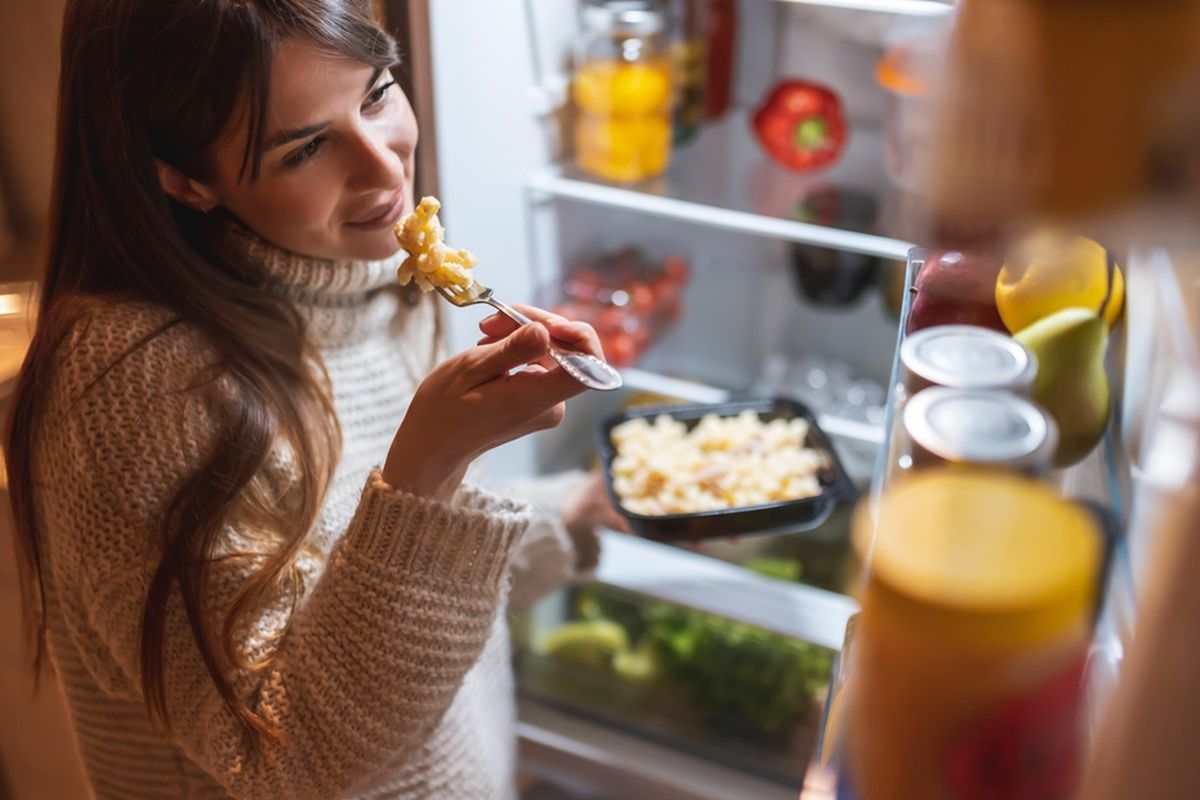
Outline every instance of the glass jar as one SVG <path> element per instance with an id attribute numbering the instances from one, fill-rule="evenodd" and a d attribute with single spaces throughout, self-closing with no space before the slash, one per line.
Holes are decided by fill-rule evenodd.
<path id="1" fill-rule="evenodd" d="M 697 0 L 671 0 L 671 41 L 670 48 L 676 77 L 677 99 L 674 111 L 674 128 L 673 141 L 677 145 L 687 142 L 694 136 L 703 118 L 708 66 L 708 42 L 705 35 L 706 21 L 705 10 Z"/>
<path id="2" fill-rule="evenodd" d="M 677 321 L 682 314 L 683 294 L 690 276 L 689 263 L 680 255 L 669 255 L 660 260 L 649 258 L 637 248 L 627 247 L 593 260 L 586 260 L 574 265 L 553 294 L 545 298 L 547 305 L 566 318 L 589 323 L 595 328 L 608 361 L 615 366 L 631 366 L 669 325 Z"/>
<path id="3" fill-rule="evenodd" d="M 704 102 L 704 116 L 706 120 L 715 120 L 724 116 L 732 104 L 734 66 L 736 59 L 738 24 L 738 6 L 736 0 L 709 0 L 706 7 L 707 63 Z"/>
<path id="4" fill-rule="evenodd" d="M 942 58 L 944 29 L 940 21 L 920 19 L 900 26 L 892 33 L 893 41 L 877 64 L 876 80 L 887 91 L 888 103 L 886 108 L 884 151 L 886 171 L 893 183 L 905 191 L 920 194 L 926 190 L 931 166 L 933 133 L 934 87 Z"/>
<path id="5" fill-rule="evenodd" d="M 1072 797 L 1080 765 L 1083 674 L 1102 562 L 1103 538 L 1091 514 L 1032 480 L 993 472 L 946 468 L 922 473 L 886 492 L 876 522 L 860 510 L 853 533 L 855 548 L 868 561 L 850 686 L 846 757 L 856 791 L 870 800 L 909 800 L 913 798 L 991 798 Z"/>
<path id="6" fill-rule="evenodd" d="M 662 175 L 669 164 L 672 141 L 672 119 L 673 81 L 670 57 L 666 45 L 666 20 L 662 6 L 650 0 L 592 0 L 583 8 L 582 31 L 575 47 L 575 72 L 572 86 L 577 115 L 574 130 L 575 165 L 586 174 L 616 183 L 634 183 Z"/>

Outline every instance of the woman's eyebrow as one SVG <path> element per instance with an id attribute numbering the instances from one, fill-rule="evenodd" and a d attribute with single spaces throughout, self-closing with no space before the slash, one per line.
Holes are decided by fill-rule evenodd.
<path id="1" fill-rule="evenodd" d="M 263 149 L 265 153 L 285 144 L 310 137 L 322 131 L 329 126 L 331 122 L 323 122 L 299 128 L 284 130 L 274 134 L 268 139 Z M 364 90 L 364 94 L 369 94 L 385 69 L 377 67 L 373 71 Z"/>
<path id="2" fill-rule="evenodd" d="M 323 122 L 304 127 L 280 131 L 269 138 L 264 147 L 264 153 L 288 143 L 313 136 L 328 127 L 331 123 Z"/>

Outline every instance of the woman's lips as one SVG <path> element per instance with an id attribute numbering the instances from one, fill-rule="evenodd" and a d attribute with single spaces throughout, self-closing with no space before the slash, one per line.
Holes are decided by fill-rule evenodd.
<path id="1" fill-rule="evenodd" d="M 356 230 L 369 231 L 384 228 L 389 228 L 395 224 L 403 214 L 405 204 L 403 192 L 398 192 L 393 199 L 366 212 L 363 217 L 355 221 L 347 221 L 345 225 Z"/>

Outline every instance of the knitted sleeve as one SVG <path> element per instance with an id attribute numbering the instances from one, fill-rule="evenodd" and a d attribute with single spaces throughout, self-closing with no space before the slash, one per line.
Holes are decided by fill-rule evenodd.
<path id="1" fill-rule="evenodd" d="M 466 486 L 450 505 L 392 490 L 376 471 L 366 483 L 358 510 L 329 559 L 300 567 L 312 573 L 297 604 L 281 590 L 263 599 L 237 638 L 249 659 L 267 663 L 256 671 L 230 670 L 241 698 L 283 732 L 282 740 L 253 747 L 218 697 L 197 648 L 177 591 L 167 604 L 163 665 L 171 734 L 182 750 L 236 798 L 327 798 L 338 796 L 368 775 L 422 746 L 449 706 L 484 647 L 505 597 L 510 558 L 529 522 L 528 509 Z M 62 603 L 67 629 L 105 643 L 84 653 L 87 668 L 104 690 L 141 701 L 140 626 L 148 583 L 158 561 L 156 522 L 167 500 L 212 449 L 218 429 L 211 390 L 191 379 L 207 353 L 181 325 L 157 336 L 114 365 L 114 359 L 145 326 L 144 316 L 113 313 L 73 340 L 53 383 L 34 449 L 39 511 L 54 584 L 76 592 L 76 602 Z M 225 558 L 212 567 L 212 600 L 218 614 L 255 566 L 255 558 Z M 226 532 L 230 552 L 257 540 L 254 531 L 234 525 Z"/>
<path id="2" fill-rule="evenodd" d="M 588 576 L 597 566 L 600 555 L 600 542 L 597 530 L 591 525 L 568 526 L 563 521 L 564 502 L 588 479 L 585 472 L 574 470 L 547 476 L 527 479 L 510 483 L 500 490 L 500 494 L 519 498 L 529 503 L 534 510 L 529 528 L 512 560 L 512 586 L 509 606 L 515 610 L 529 607 L 543 596 L 569 582 Z"/>

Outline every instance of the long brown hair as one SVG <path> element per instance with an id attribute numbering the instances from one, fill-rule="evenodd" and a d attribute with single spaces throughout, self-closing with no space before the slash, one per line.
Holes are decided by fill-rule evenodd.
<path id="1" fill-rule="evenodd" d="M 161 558 L 149 586 L 141 627 L 141 684 L 149 715 L 169 729 L 162 661 L 166 603 L 177 584 L 195 640 L 219 695 L 253 739 L 277 732 L 240 700 L 222 664 L 253 670 L 237 656 L 233 633 L 238 617 L 288 578 L 294 558 L 317 516 L 339 455 L 340 436 L 325 375 L 296 308 L 263 288 L 263 276 L 225 243 L 222 214 L 202 214 L 169 199 L 159 186 L 156 158 L 199 180 L 210 175 L 212 148 L 231 123 L 245 123 L 248 134 L 241 179 L 256 180 L 266 128 L 272 61 L 279 42 L 292 36 L 381 69 L 396 63 L 396 43 L 374 23 L 368 0 L 69 0 L 64 20 L 55 167 L 47 258 L 39 305 L 39 324 L 12 398 L 5 442 L 17 556 L 34 671 L 40 668 L 45 652 L 44 588 L 30 441 L 39 424 L 40 401 L 68 335 L 96 302 L 128 299 L 153 303 L 173 311 L 173 324 L 188 324 L 203 334 L 218 353 L 223 374 L 238 388 L 238 403 L 224 419 L 216 452 L 167 502 L 159 523 Z M 220 534 L 235 507 L 268 517 L 277 536 L 270 554 L 241 589 L 218 627 L 206 616 L 209 569 L 217 557 Z M 293 491 L 282 503 L 255 496 L 255 477 L 278 442 L 290 447 L 302 472 Z"/>

